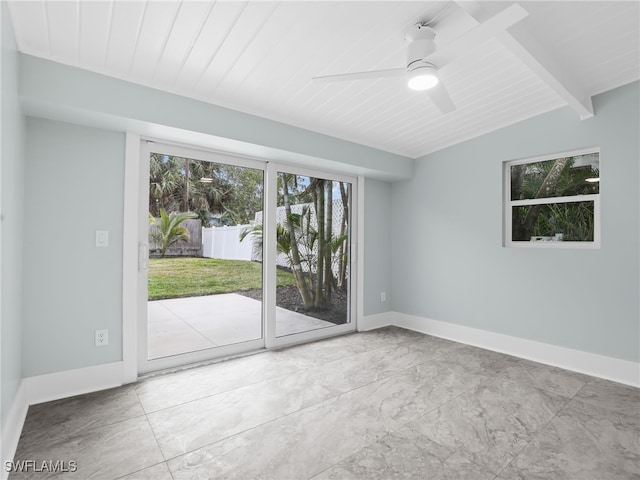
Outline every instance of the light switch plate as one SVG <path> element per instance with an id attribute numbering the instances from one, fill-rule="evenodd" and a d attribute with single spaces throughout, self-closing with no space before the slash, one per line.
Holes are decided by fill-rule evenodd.
<path id="1" fill-rule="evenodd" d="M 96 230 L 96 244 L 95 242 L 96 247 L 108 247 L 109 243 L 109 232 L 105 230 Z"/>

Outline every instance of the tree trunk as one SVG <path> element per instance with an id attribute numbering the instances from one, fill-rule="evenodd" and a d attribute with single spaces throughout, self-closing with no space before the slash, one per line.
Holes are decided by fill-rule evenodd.
<path id="1" fill-rule="evenodd" d="M 562 173 L 569 163 L 570 158 L 560 158 L 555 161 L 553 165 L 536 194 L 535 198 L 542 198 L 550 196 L 555 189 Z M 539 214 L 543 206 L 539 204 L 530 207 L 522 224 L 522 234 L 524 239 L 529 238 L 534 234 L 535 225 Z"/>
<path id="2" fill-rule="evenodd" d="M 511 176 L 510 187 L 511 185 L 511 200 L 520 200 L 524 179 L 525 170 L 526 165 L 514 165 L 510 167 L 510 172 L 507 173 Z"/>
<path id="3" fill-rule="evenodd" d="M 300 256 L 298 248 L 292 216 L 289 194 L 288 187 L 289 175 L 283 173 L 283 197 L 286 215 L 287 229 L 290 237 L 291 251 L 292 267 L 297 287 L 301 295 L 305 309 L 310 309 L 313 305 L 313 300 L 301 267 Z"/>
<path id="4" fill-rule="evenodd" d="M 190 166 L 190 162 L 189 158 L 185 158 L 185 183 L 184 202 L 183 211 L 186 212 L 190 211 L 189 206 L 189 198 Z"/>

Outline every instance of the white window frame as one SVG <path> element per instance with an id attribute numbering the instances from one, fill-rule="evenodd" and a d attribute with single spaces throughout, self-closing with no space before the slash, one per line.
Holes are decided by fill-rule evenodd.
<path id="1" fill-rule="evenodd" d="M 596 194 L 541 198 L 542 199 L 511 200 L 511 174 L 510 170 L 512 166 L 552 160 L 562 158 L 596 153 L 600 156 L 600 149 L 596 147 L 582 149 L 536 157 L 509 161 L 503 163 L 504 191 L 504 247 L 522 248 L 583 249 L 599 249 L 601 244 L 601 220 L 600 193 Z M 594 201 L 594 240 L 590 242 L 562 241 L 542 241 L 538 242 L 512 241 L 512 207 L 532 205 L 540 205 L 566 203 L 577 203 L 587 201 Z"/>

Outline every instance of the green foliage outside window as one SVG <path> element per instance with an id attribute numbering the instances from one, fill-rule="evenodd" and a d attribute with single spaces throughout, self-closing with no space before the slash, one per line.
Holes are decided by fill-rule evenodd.
<path id="1" fill-rule="evenodd" d="M 570 199 L 554 200 L 560 197 L 569 197 L 599 194 L 599 153 L 558 158 L 551 160 L 509 165 L 511 201 L 515 201 L 541 199 L 539 204 L 512 206 L 512 241 L 530 241 L 532 237 L 553 237 L 557 240 L 579 242 L 594 242 L 594 201 L 590 200 L 581 201 L 578 197 L 575 202 Z"/>
<path id="2" fill-rule="evenodd" d="M 214 223 L 230 225 L 246 224 L 255 219 L 255 213 L 263 209 L 263 170 L 221 164 L 175 156 L 152 153 L 150 159 L 149 205 L 152 216 L 159 217 L 161 208 L 168 212 L 197 212 L 205 227 Z"/>

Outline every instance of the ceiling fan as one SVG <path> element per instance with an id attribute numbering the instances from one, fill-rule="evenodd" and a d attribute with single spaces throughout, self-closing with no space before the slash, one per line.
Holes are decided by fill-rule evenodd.
<path id="1" fill-rule="evenodd" d="M 425 90 L 438 109 L 444 114 L 454 111 L 455 107 L 446 89 L 439 78 L 438 72 L 456 58 L 467 50 L 497 35 L 527 16 L 528 12 L 518 4 L 514 4 L 475 27 L 465 34 L 447 45 L 437 48 L 435 42 L 436 31 L 426 22 L 419 23 L 410 28 L 404 37 L 408 44 L 407 67 L 390 69 L 350 73 L 313 77 L 313 82 L 324 82 L 347 81 L 385 77 L 407 76 L 408 80 L 407 86 L 414 90 Z"/>

